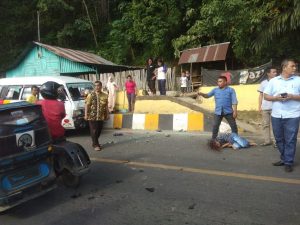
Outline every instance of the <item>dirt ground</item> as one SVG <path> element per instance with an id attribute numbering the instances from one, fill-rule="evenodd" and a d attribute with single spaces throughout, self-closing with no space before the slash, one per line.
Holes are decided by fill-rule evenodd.
<path id="1" fill-rule="evenodd" d="M 261 130 L 261 126 L 262 118 L 261 114 L 257 111 L 253 111 L 255 110 L 251 111 L 238 111 L 238 115 L 237 119 L 248 124 L 253 126 L 254 127 L 258 130 Z"/>

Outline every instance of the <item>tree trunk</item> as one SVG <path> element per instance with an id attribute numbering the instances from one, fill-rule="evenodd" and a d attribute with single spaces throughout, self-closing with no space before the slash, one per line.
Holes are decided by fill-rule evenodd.
<path id="1" fill-rule="evenodd" d="M 98 47 L 98 44 L 96 35 L 93 24 L 92 23 L 92 22 L 89 12 L 88 8 L 86 4 L 86 1 L 84 0 L 82 0 L 82 4 L 83 3 L 88 17 L 91 27 L 92 32 L 94 39 L 96 47 Z"/>

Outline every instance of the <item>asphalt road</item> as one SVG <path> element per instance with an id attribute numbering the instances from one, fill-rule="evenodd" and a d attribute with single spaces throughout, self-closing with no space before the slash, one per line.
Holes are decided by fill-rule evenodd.
<path id="1" fill-rule="evenodd" d="M 169 132 L 136 132 L 128 130 L 106 130 L 100 139 L 105 148 L 100 152 L 95 152 L 90 145 L 90 136 L 86 133 L 71 133 L 68 140 L 80 143 L 86 148 L 92 159 L 91 172 L 83 177 L 81 186 L 77 189 L 66 188 L 60 183 L 57 189 L 41 197 L 28 202 L 10 210 L 0 215 L 0 225 L 182 225 L 186 224 L 195 225 L 300 225 L 300 153 L 296 155 L 296 163 L 294 173 L 285 173 L 282 167 L 274 167 L 270 164 L 278 159 L 277 150 L 272 147 L 255 147 L 239 151 L 228 149 L 218 152 L 209 151 L 206 144 L 210 134 L 204 133 Z M 253 136 L 249 138 L 260 142 L 259 137 Z M 123 136 L 113 136 L 120 132 Z"/>

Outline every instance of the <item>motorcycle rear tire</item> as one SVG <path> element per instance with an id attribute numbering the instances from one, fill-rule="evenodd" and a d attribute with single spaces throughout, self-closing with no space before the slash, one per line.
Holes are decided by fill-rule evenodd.
<path id="1" fill-rule="evenodd" d="M 79 186 L 81 178 L 80 176 L 76 176 L 72 174 L 69 170 L 65 169 L 64 169 L 61 174 L 60 177 L 63 183 L 66 187 L 77 188 Z"/>

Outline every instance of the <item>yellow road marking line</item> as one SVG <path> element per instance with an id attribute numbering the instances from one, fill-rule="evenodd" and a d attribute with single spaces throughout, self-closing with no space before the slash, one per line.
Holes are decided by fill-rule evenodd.
<path id="1" fill-rule="evenodd" d="M 102 158 L 91 158 L 92 161 L 117 164 L 126 164 L 130 166 L 145 167 L 156 168 L 170 170 L 176 170 L 180 171 L 211 175 L 222 176 L 239 178 L 253 180 L 257 180 L 274 182 L 290 184 L 296 184 L 300 185 L 300 180 L 298 179 L 281 178 L 277 177 L 266 176 L 262 176 L 247 174 L 231 172 L 220 171 L 216 170 L 203 169 L 186 167 L 175 166 L 162 164 L 158 164 L 142 162 L 134 162 L 123 160 L 108 159 Z"/>

